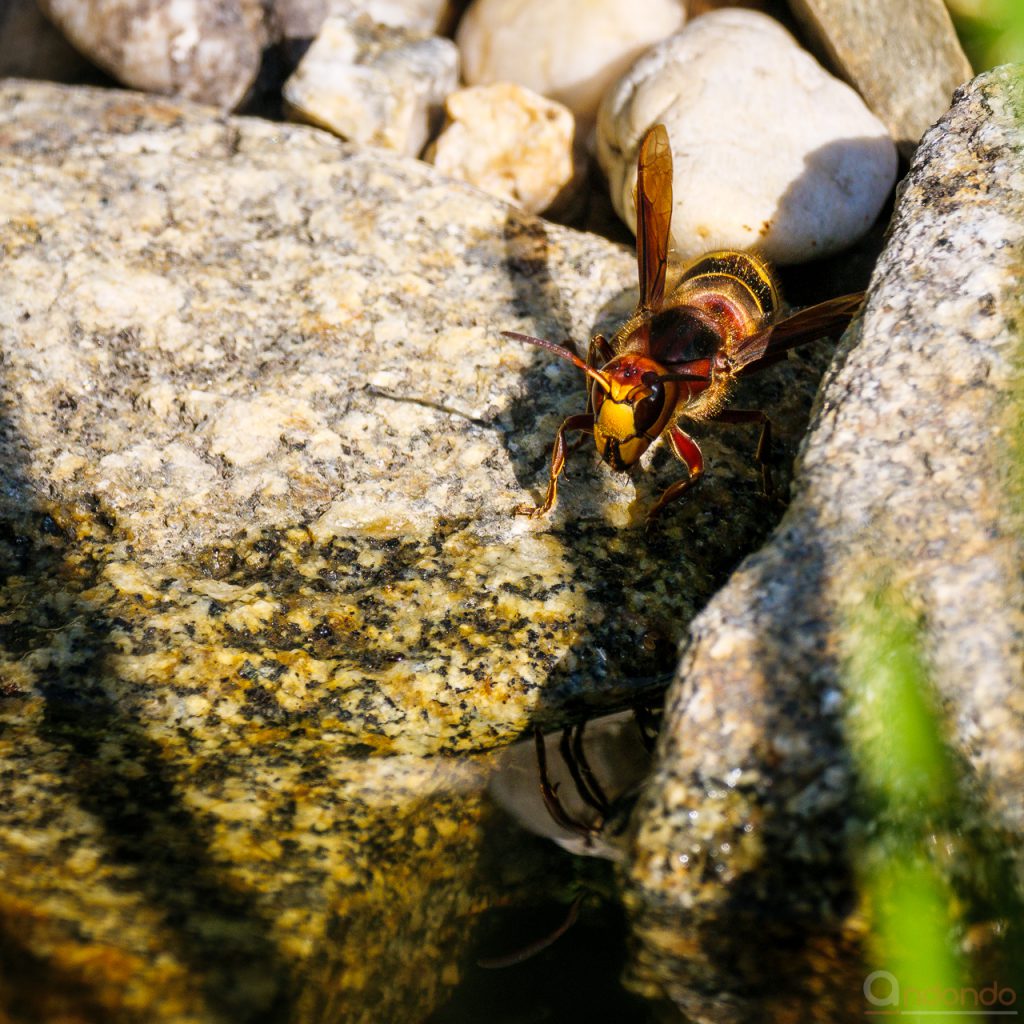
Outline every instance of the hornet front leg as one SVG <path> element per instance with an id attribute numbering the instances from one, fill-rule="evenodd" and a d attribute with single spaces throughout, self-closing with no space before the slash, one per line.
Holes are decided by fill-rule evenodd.
<path id="1" fill-rule="evenodd" d="M 586 365 L 593 369 L 599 369 L 608 363 L 614 356 L 614 352 L 604 335 L 596 334 L 591 339 L 589 344 Z M 594 414 L 593 385 L 588 381 L 586 386 L 587 402 L 587 414 Z M 580 437 L 575 441 L 569 449 L 570 454 L 580 448 L 586 441 L 586 434 L 582 432 Z"/>
<path id="2" fill-rule="evenodd" d="M 567 447 L 565 436 L 568 431 L 579 431 L 593 434 L 594 420 L 592 413 L 574 415 L 566 419 L 558 430 L 553 448 L 548 488 L 544 502 L 539 506 L 519 505 L 513 511 L 513 515 L 524 515 L 533 518 L 538 518 L 547 514 L 556 503 L 558 478 L 565 466 Z"/>

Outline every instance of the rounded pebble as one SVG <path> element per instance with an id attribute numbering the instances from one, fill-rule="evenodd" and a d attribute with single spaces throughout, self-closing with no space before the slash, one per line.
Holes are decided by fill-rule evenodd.
<path id="1" fill-rule="evenodd" d="M 893 186 L 897 167 L 896 149 L 884 126 L 851 88 L 827 73 L 775 19 L 751 10 L 725 9 L 702 16 L 640 58 L 606 95 L 599 114 L 597 133 L 598 158 L 609 179 L 612 202 L 620 216 L 635 230 L 634 191 L 638 145 L 648 127 L 659 121 L 667 126 L 674 160 L 672 240 L 680 256 L 688 258 L 713 248 L 753 248 L 777 263 L 797 263 L 841 251 L 869 230 Z"/>
<path id="2" fill-rule="evenodd" d="M 126 85 L 150 92 L 173 95 L 233 110 L 246 99 L 259 71 L 264 47 L 269 40 L 262 7 L 257 0 L 212 0 L 208 2 L 152 3 L 147 0 L 40 0 L 41 9 L 79 51 Z"/>
<path id="3" fill-rule="evenodd" d="M 471 86 L 511 80 L 567 105 L 581 122 L 593 122 L 602 94 L 645 49 L 679 29 L 685 21 L 685 9 L 680 0 L 561 0 L 557 4 L 544 0 L 475 0 L 461 21 L 456 37 L 463 63 L 465 81 Z"/>

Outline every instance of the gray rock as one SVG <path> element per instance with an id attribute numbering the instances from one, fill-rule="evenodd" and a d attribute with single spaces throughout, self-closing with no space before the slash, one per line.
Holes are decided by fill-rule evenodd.
<path id="1" fill-rule="evenodd" d="M 835 69 L 861 93 L 869 107 L 883 121 L 903 154 L 909 158 L 924 132 L 946 111 L 953 91 L 973 76 L 971 66 L 963 51 L 943 0 L 904 0 L 898 4 L 882 0 L 788 0 L 795 15 L 816 40 Z"/>
<path id="2" fill-rule="evenodd" d="M 305 978 L 298 1019 L 420 1020 L 454 985 L 474 914 L 557 871 L 485 823 L 484 768 L 474 751 L 507 743 L 535 724 L 551 730 L 598 707 L 620 707 L 661 686 L 687 621 L 773 522 L 752 459 L 755 431 L 717 431 L 705 439 L 708 479 L 648 537 L 641 528 L 646 507 L 678 472 L 663 451 L 638 481 L 611 475 L 588 451 L 574 455 L 557 510 L 547 522 L 513 520 L 510 509 L 542 492 L 553 432 L 564 415 L 582 409 L 582 385 L 573 367 L 499 337 L 501 328 L 579 340 L 627 315 L 636 299 L 634 255 L 605 241 L 533 220 L 419 162 L 349 146 L 309 127 L 265 123 L 133 94 L 11 82 L 0 88 L 0 347 L 1 560 L 8 583 L 0 592 L 0 945 L 4 963 L 34 964 L 40 979 L 0 990 L 30 1002 L 25 1020 L 44 1020 L 57 999 L 91 1022 L 283 1019 L 282 1002 Z M 784 445 L 799 436 L 816 375 L 812 363 L 795 362 L 751 383 L 744 402 L 769 398 Z"/>
<path id="3" fill-rule="evenodd" d="M 446 123 L 434 144 L 428 148 L 425 158 L 445 174 L 464 180 L 529 212 L 563 212 L 579 203 L 587 177 L 579 147 L 574 147 L 575 119 L 566 107 L 509 81 L 486 86 L 474 86 L 452 92 L 445 101 Z"/>
<path id="4" fill-rule="evenodd" d="M 262 4 L 257 0 L 204 0 L 195 3 L 153 4 L 143 0 L 40 0 L 40 7 L 75 47 L 123 84 L 154 93 L 174 95 L 231 110 L 241 104 L 253 86 L 269 36 Z"/>
<path id="5" fill-rule="evenodd" d="M 862 1014 L 860 953 L 864 922 L 850 907 L 851 768 L 843 734 L 844 678 L 838 663 L 845 619 L 886 575 L 897 583 L 922 614 L 924 651 L 964 770 L 966 791 L 988 809 L 986 827 L 1008 836 L 1019 858 L 1024 814 L 1019 796 L 1024 779 L 1024 552 L 1009 485 L 1011 455 L 1006 408 L 1018 372 L 1024 231 L 1024 77 L 1010 66 L 983 75 L 958 93 L 950 112 L 926 135 L 902 188 L 888 242 L 872 283 L 863 319 L 847 336 L 824 386 L 800 463 L 796 498 L 768 546 L 750 558 L 693 623 L 689 644 L 670 695 L 654 774 L 637 810 L 637 838 L 628 869 L 638 948 L 632 983 L 650 995 L 670 999 L 695 1021 L 852 1019 Z"/>

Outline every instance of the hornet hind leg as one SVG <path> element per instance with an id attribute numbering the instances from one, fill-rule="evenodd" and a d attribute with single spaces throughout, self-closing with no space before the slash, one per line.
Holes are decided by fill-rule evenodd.
<path id="1" fill-rule="evenodd" d="M 763 491 L 766 497 L 773 498 L 775 493 L 769 462 L 771 449 L 772 429 L 771 421 L 764 412 L 756 410 L 722 410 L 713 417 L 714 421 L 733 424 L 760 423 L 761 429 L 755 453 L 755 460 L 761 470 Z"/>

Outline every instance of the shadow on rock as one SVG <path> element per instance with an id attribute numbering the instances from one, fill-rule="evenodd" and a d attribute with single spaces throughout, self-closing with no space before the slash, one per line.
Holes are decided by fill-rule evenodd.
<path id="1" fill-rule="evenodd" d="M 51 1019 L 61 1006 L 73 1003 L 75 1020 L 103 1022 L 141 1019 L 129 1004 L 129 983 L 161 985 L 151 949 L 116 949 L 101 937 L 118 902 L 132 902 L 170 936 L 172 953 L 187 970 L 186 987 L 198 989 L 196 1010 L 206 1019 L 227 1022 L 280 1020 L 289 1001 L 288 967 L 268 937 L 268 922 L 218 864 L 201 825 L 178 794 L 191 769 L 190 764 L 173 762 L 131 709 L 144 695 L 118 679 L 119 623 L 103 613 L 100 552 L 121 540 L 98 500 L 74 509 L 44 509 L 36 499 L 8 401 L 0 425 L 5 464 L 0 562 L 5 580 L 0 648 L 5 667 L 0 706 L 12 747 L 3 781 L 5 830 L 23 837 L 4 857 L 14 857 L 0 909 L 0 1004 L 13 1022 Z M 84 926 L 98 929 L 94 959 L 62 954 L 79 940 Z M 94 854 L 98 854 L 100 883 L 83 897 L 76 875 Z M 75 916 L 74 903 L 82 899 L 98 904 L 82 917 Z M 31 800 L 17 796 L 24 786 L 31 787 Z M 28 862 L 15 851 L 36 850 Z M 64 895 L 55 901 L 42 895 L 43 890 Z M 156 971 L 145 981 L 136 974 Z"/>

